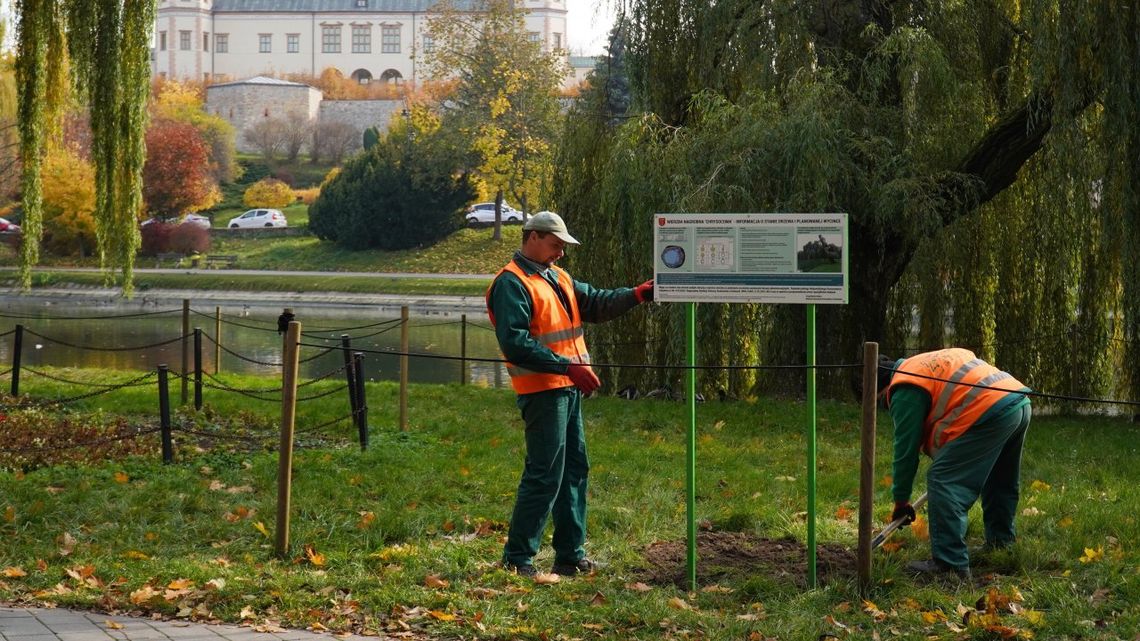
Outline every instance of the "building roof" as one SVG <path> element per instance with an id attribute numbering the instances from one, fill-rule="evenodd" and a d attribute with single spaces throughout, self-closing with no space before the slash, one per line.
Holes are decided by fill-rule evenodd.
<path id="1" fill-rule="evenodd" d="M 212 84 L 209 88 L 228 86 L 249 85 L 288 86 L 297 87 L 314 88 L 309 85 L 302 83 L 263 76 L 257 76 L 251 78 L 235 81 L 223 83 Z"/>
<path id="2" fill-rule="evenodd" d="M 213 13 L 280 12 L 321 12 L 338 13 L 367 12 L 371 13 L 382 12 L 386 13 L 399 12 L 425 12 L 438 3 L 440 0 L 365 0 L 366 6 L 358 6 L 358 0 L 214 0 Z M 475 0 L 455 0 L 454 4 L 456 8 L 461 10 L 474 8 Z"/>

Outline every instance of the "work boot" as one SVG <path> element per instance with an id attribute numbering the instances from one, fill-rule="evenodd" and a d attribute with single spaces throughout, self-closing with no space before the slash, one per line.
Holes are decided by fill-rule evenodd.
<path id="1" fill-rule="evenodd" d="M 537 569 L 532 564 L 518 565 L 506 562 L 504 562 L 503 567 L 506 571 L 516 573 L 518 576 L 528 578 L 534 578 L 537 574 Z"/>
<path id="2" fill-rule="evenodd" d="M 552 573 L 564 576 L 573 576 L 579 574 L 589 574 L 597 571 L 597 564 L 588 558 L 583 558 L 574 563 L 555 563 L 552 568 Z"/>
<path id="3" fill-rule="evenodd" d="M 961 568 L 950 565 L 936 559 L 933 558 L 920 561 L 912 561 L 907 564 L 907 569 L 918 576 L 923 577 L 933 578 L 941 576 L 955 576 L 962 580 L 970 580 L 972 577 L 969 567 Z"/>

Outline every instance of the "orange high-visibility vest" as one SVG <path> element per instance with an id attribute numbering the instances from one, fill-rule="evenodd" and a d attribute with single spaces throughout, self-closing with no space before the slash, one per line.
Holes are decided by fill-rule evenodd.
<path id="1" fill-rule="evenodd" d="M 570 307 L 569 313 L 560 300 L 551 283 L 538 273 L 528 276 L 512 259 L 496 276 L 505 272 L 511 272 L 523 283 L 531 300 L 532 312 L 529 330 L 532 338 L 541 343 L 557 354 L 569 358 L 572 362 L 589 364 L 590 359 L 586 345 L 577 302 L 570 275 L 557 266 L 550 266 L 558 275 L 558 282 Z M 507 362 L 507 370 L 516 393 L 525 394 L 573 386 L 571 379 L 567 375 L 538 372 L 526 368 L 524 364 Z M 490 307 L 490 287 L 487 293 L 488 312 L 493 326 L 496 321 Z"/>
<path id="2" fill-rule="evenodd" d="M 888 396 L 900 384 L 914 385 L 928 392 L 931 398 L 931 407 L 925 421 L 922 445 L 923 451 L 932 457 L 949 442 L 963 434 L 983 416 L 985 412 L 1009 393 L 1021 390 L 1026 387 L 1011 375 L 977 358 L 969 349 L 951 348 L 916 355 L 903 361 L 894 375 L 888 388 Z"/>

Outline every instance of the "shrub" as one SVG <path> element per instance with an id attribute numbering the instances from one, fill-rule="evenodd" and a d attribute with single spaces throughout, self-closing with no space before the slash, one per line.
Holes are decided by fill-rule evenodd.
<path id="1" fill-rule="evenodd" d="M 339 174 L 322 187 L 320 194 L 309 210 L 309 225 L 314 234 L 348 249 L 380 248 L 389 250 L 431 245 L 452 233 L 460 224 L 459 210 L 476 195 L 466 175 L 456 171 L 455 156 L 446 145 L 430 140 L 417 140 L 415 148 L 405 139 L 395 141 L 388 137 L 370 150 L 351 159 Z"/>
<path id="2" fill-rule="evenodd" d="M 265 178 L 251 185 L 244 193 L 243 202 L 248 207 L 281 208 L 293 203 L 295 199 L 294 191 L 282 181 L 271 178 Z"/>
<path id="3" fill-rule="evenodd" d="M 311 187 L 313 188 L 301 189 L 295 189 L 294 192 L 298 200 L 307 205 L 312 205 L 316 200 L 320 193 L 320 187 Z"/>
<path id="4" fill-rule="evenodd" d="M 146 256 L 155 256 L 160 253 L 165 253 L 170 251 L 171 236 L 176 226 L 170 223 L 158 221 L 154 221 L 141 227 L 141 244 L 139 253 Z"/>
<path id="5" fill-rule="evenodd" d="M 177 252 L 183 254 L 204 253 L 210 249 L 211 238 L 209 230 L 192 224 L 179 224 L 170 232 L 169 237 L 168 251 Z"/>

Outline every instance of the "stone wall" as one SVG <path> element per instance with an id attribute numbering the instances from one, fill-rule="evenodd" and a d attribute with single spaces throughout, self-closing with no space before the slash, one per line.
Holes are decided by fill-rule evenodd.
<path id="1" fill-rule="evenodd" d="M 369 127 L 376 126 L 380 132 L 386 131 L 393 115 L 401 112 L 405 104 L 403 100 L 322 100 L 319 109 L 319 121 L 323 123 L 332 122 L 344 122 L 352 125 L 358 134 L 358 138 L 362 138 L 363 131 Z"/>
<path id="2" fill-rule="evenodd" d="M 236 149 L 243 152 L 256 152 L 243 135 L 246 129 L 262 119 L 269 118 L 285 119 L 290 113 L 303 114 L 311 123 L 318 118 L 321 104 L 321 92 L 315 88 L 304 85 L 270 85 L 232 83 L 207 87 L 206 109 L 209 113 L 221 116 L 234 126 Z"/>

